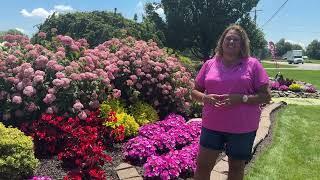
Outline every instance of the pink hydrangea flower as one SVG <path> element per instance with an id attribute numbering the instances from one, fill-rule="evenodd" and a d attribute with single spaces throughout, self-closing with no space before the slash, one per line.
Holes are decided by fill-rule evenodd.
<path id="1" fill-rule="evenodd" d="M 46 33 L 44 32 L 39 32 L 38 35 L 39 38 L 45 39 L 46 37 Z"/>
<path id="2" fill-rule="evenodd" d="M 61 87 L 63 87 L 65 82 L 63 80 L 59 79 L 54 79 L 52 82 L 54 86 Z"/>
<path id="3" fill-rule="evenodd" d="M 61 72 L 58 72 L 55 74 L 56 78 L 60 79 L 65 77 L 65 74 Z"/>
<path id="4" fill-rule="evenodd" d="M 128 86 L 130 86 L 134 85 L 133 81 L 131 80 L 127 80 L 126 82 Z"/>
<path id="5" fill-rule="evenodd" d="M 55 101 L 56 98 L 55 95 L 51 94 L 47 94 L 43 100 L 44 103 L 49 104 L 50 104 Z"/>
<path id="6" fill-rule="evenodd" d="M 29 97 L 33 96 L 36 92 L 36 91 L 32 86 L 28 86 L 24 88 L 23 93 L 24 94 Z"/>
<path id="7" fill-rule="evenodd" d="M 26 110 L 29 112 L 33 112 L 37 110 L 38 107 L 37 107 L 35 103 L 32 102 L 30 103 L 26 106 Z"/>
<path id="8" fill-rule="evenodd" d="M 34 75 L 33 82 L 37 84 L 39 83 L 43 83 L 44 81 L 44 77 L 40 75 L 36 75 L 35 77 Z"/>
<path id="9" fill-rule="evenodd" d="M 120 98 L 121 96 L 121 90 L 115 89 L 113 89 L 113 97 L 116 98 Z"/>
<path id="10" fill-rule="evenodd" d="M 81 120 L 85 120 L 87 117 L 87 115 L 85 111 L 81 111 L 78 115 L 78 116 Z"/>
<path id="11" fill-rule="evenodd" d="M 83 109 L 84 107 L 82 103 L 81 105 L 81 103 L 78 99 L 75 104 L 74 103 L 73 108 L 77 111 L 79 111 Z"/>
<path id="12" fill-rule="evenodd" d="M 21 104 L 22 100 L 21 96 L 13 96 L 12 101 L 13 103 L 17 104 Z"/>

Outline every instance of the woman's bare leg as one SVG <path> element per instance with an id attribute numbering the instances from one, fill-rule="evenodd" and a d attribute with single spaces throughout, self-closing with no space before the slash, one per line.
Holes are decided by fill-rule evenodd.
<path id="1" fill-rule="evenodd" d="M 228 180 L 242 180 L 244 176 L 245 160 L 237 160 L 230 158 L 229 159 L 229 167 Z"/>
<path id="2" fill-rule="evenodd" d="M 210 180 L 210 175 L 213 168 L 219 155 L 221 151 L 217 150 L 213 150 L 200 146 L 199 151 L 199 153 L 197 159 L 197 165 L 195 174 L 194 179 L 197 180 Z"/>

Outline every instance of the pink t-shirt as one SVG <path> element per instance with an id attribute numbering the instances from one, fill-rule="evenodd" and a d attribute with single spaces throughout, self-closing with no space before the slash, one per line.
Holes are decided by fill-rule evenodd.
<path id="1" fill-rule="evenodd" d="M 244 94 L 249 95 L 256 94 L 259 87 L 269 83 L 269 79 L 267 74 L 261 64 L 257 59 L 250 57 L 251 58 L 242 59 L 240 63 L 232 67 L 225 67 L 222 63 L 220 57 L 214 58 L 209 60 L 204 63 L 196 78 L 197 85 L 205 90 L 207 94 Z M 245 104 L 243 103 L 227 107 L 215 107 L 209 104 L 205 103 L 203 108 L 202 115 L 203 122 L 202 123 L 205 128 L 217 131 L 233 133 L 244 133 L 254 131 L 258 129 L 261 112 L 260 105 Z"/>

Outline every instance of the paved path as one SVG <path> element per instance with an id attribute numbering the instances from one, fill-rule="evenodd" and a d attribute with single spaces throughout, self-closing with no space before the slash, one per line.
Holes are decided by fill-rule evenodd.
<path id="1" fill-rule="evenodd" d="M 307 70 L 320 70 L 320 64 L 305 63 L 303 64 L 294 64 L 291 66 L 298 66 L 294 68 L 265 68 L 268 69 L 292 69 Z M 278 64 L 285 65 L 291 65 L 286 62 L 277 62 Z M 275 64 L 275 62 L 269 61 L 264 61 L 262 62 L 273 64 Z"/>
<path id="2" fill-rule="evenodd" d="M 258 130 L 256 136 L 252 150 L 253 153 L 257 147 L 257 146 L 267 135 L 269 131 L 269 129 L 271 125 L 270 116 L 271 112 L 272 112 L 284 104 L 281 102 L 277 102 L 279 103 L 273 103 L 268 105 L 264 108 L 262 112 Z M 137 170 L 132 166 L 129 164 L 125 163 L 121 163 L 116 169 L 118 176 L 120 180 L 143 180 L 142 176 L 138 174 Z M 227 180 L 228 168 L 228 157 L 224 156 L 214 167 L 213 171 L 211 172 L 211 176 L 210 180 Z M 199 118 L 196 118 L 195 121 L 199 120 Z"/>

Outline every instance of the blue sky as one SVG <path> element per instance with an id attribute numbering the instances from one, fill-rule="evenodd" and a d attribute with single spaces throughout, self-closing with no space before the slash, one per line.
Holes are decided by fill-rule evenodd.
<path id="1" fill-rule="evenodd" d="M 143 11 L 143 4 L 148 1 L 161 1 L 159 0 L 89 0 L 22 0 L 1 1 L 0 14 L 0 31 L 16 28 L 31 36 L 37 29 L 35 25 L 42 23 L 48 15 L 54 11 L 81 11 L 104 10 L 112 10 L 116 7 L 126 18 L 133 18 L 134 13 L 138 13 L 140 16 Z M 277 10 L 286 0 L 260 0 L 260 1 L 256 8 L 263 11 L 257 11 L 257 25 L 262 28 L 267 41 L 272 41 L 276 42 L 281 38 L 285 38 L 287 41 L 300 44 L 306 47 L 313 39 L 320 39 L 320 22 L 318 18 L 320 18 L 320 0 L 289 0 L 283 8 L 279 12 L 269 23 L 265 24 Z M 163 13 L 160 9 L 159 13 Z"/>

